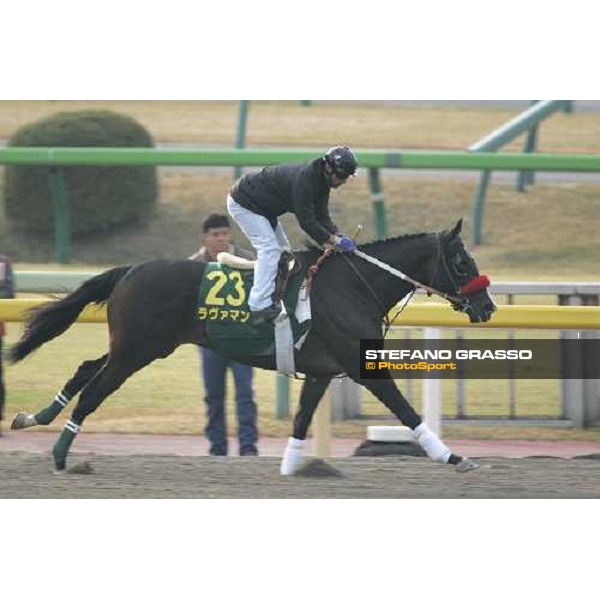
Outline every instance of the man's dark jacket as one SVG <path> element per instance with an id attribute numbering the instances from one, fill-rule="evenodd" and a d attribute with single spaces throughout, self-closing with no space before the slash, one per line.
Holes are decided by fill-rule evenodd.
<path id="1" fill-rule="evenodd" d="M 229 194 L 238 204 L 255 213 L 266 217 L 275 228 L 278 216 L 290 212 L 295 214 L 301 227 L 312 239 L 321 244 L 327 241 L 333 233 L 337 233 L 337 228 L 331 220 L 328 207 L 330 190 L 330 185 L 324 173 L 324 160 L 320 158 L 301 165 L 283 165 L 267 167 L 258 172 L 246 174 L 233 185 Z"/>

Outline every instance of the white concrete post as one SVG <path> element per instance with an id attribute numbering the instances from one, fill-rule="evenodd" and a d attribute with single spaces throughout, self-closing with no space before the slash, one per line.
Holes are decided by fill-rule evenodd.
<path id="1" fill-rule="evenodd" d="M 422 394 L 423 414 L 424 420 L 428 427 L 441 438 L 442 426 L 442 381 L 438 378 L 423 378 Z M 435 340 L 442 338 L 442 331 L 438 328 L 424 328 L 424 339 Z"/>

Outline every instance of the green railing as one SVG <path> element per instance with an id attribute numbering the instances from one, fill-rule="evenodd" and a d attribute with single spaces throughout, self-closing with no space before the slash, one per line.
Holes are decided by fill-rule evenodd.
<path id="1" fill-rule="evenodd" d="M 60 167 L 77 166 L 138 166 L 142 165 L 216 167 L 257 167 L 290 162 L 303 162 L 322 155 L 322 150 L 302 149 L 186 149 L 160 148 L 34 148 L 6 147 L 0 149 L 0 165 L 37 165 L 53 167 L 50 183 L 56 206 L 56 233 L 57 255 L 60 262 L 68 262 L 70 254 L 68 195 Z M 536 154 L 473 152 L 447 152 L 384 150 L 356 150 L 359 167 L 368 169 L 373 203 L 374 221 L 376 236 L 382 239 L 386 234 L 385 203 L 378 169 L 432 169 L 534 171 L 592 172 L 600 171 L 600 155 Z"/>
<path id="2" fill-rule="evenodd" d="M 249 100 L 242 100 L 239 104 L 239 113 L 235 147 L 238 149 L 243 149 L 246 145 L 246 134 L 248 117 L 249 107 Z M 242 167 L 238 165 L 234 169 L 234 179 L 238 179 L 242 174 Z"/>
<path id="3" fill-rule="evenodd" d="M 468 148 L 472 152 L 495 152 L 505 145 L 524 133 L 527 133 L 524 149 L 524 153 L 534 153 L 539 125 L 543 120 L 560 111 L 571 112 L 572 108 L 571 101 L 561 100 L 535 102 L 532 106 L 520 114 Z M 483 215 L 486 193 L 492 171 L 486 170 L 481 173 L 480 183 L 475 196 L 473 215 L 473 237 L 474 243 L 479 244 L 483 242 Z M 526 171 L 521 170 L 518 177 L 517 190 L 523 192 L 527 184 L 533 184 L 535 171 L 531 170 Z"/>
<path id="4" fill-rule="evenodd" d="M 134 166 L 145 165 L 168 166 L 260 166 L 308 160 L 322 155 L 322 150 L 306 149 L 285 150 L 281 149 L 191 149 L 153 148 L 36 148 L 5 147 L 0 149 L 0 164 L 11 165 L 80 166 Z M 369 168 L 444 169 L 475 170 L 485 169 L 518 171 L 523 170 L 587 172 L 600 171 L 600 155 L 582 154 L 573 155 L 567 154 L 477 153 L 446 151 L 356 150 L 359 167 Z"/>

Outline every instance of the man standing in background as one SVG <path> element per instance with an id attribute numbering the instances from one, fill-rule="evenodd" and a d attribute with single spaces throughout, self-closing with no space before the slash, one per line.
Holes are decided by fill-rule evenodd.
<path id="1" fill-rule="evenodd" d="M 241 456 L 257 456 L 257 408 L 254 400 L 252 367 L 235 362 L 220 355 L 207 348 L 201 347 L 203 380 L 205 389 L 205 400 L 207 407 L 207 424 L 205 431 L 210 443 L 210 454 L 214 456 L 224 456 L 228 454 L 228 442 L 225 406 L 227 368 L 230 367 L 233 373 L 236 391 L 236 407 L 238 423 L 239 450 Z M 237 248 L 231 243 L 231 227 L 229 219 L 226 215 L 212 213 L 203 221 L 204 244 L 190 259 L 202 262 L 216 261 L 219 252 L 228 252 L 240 257 L 252 260 L 252 255 L 243 249 Z"/>
<path id="2" fill-rule="evenodd" d="M 14 298 L 14 284 L 11 260 L 7 256 L 0 254 L 0 299 L 7 299 Z M 3 337 L 6 332 L 5 324 L 0 321 L 0 436 L 1 434 L 1 422 L 4 418 L 5 398 L 5 388 L 3 374 Z"/>

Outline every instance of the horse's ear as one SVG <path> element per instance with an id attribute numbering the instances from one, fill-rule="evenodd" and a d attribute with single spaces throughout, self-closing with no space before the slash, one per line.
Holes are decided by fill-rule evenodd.
<path id="1" fill-rule="evenodd" d="M 463 220 L 462 218 L 458 220 L 456 224 L 453 228 L 450 233 L 450 237 L 453 238 L 459 235 L 461 231 L 462 227 Z"/>

